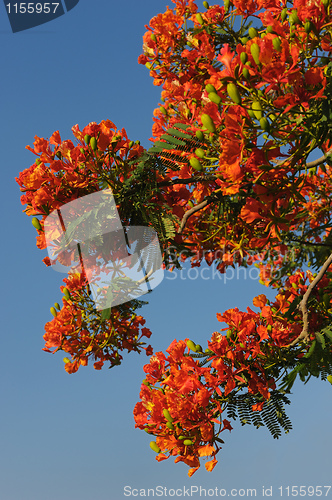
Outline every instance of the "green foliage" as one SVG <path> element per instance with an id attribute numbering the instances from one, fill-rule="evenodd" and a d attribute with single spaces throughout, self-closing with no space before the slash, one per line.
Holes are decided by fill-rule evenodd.
<path id="1" fill-rule="evenodd" d="M 272 391 L 270 394 L 270 399 L 264 402 L 262 411 L 253 411 L 252 406 L 262 401 L 262 397 L 253 395 L 248 393 L 237 395 L 239 394 L 230 395 L 226 407 L 226 411 L 227 417 L 235 420 L 239 418 L 242 425 L 251 424 L 258 428 L 262 426 L 266 426 L 273 437 L 278 439 L 281 435 L 281 429 L 283 429 L 286 434 L 292 429 L 291 423 L 285 412 L 284 407 L 285 404 L 290 404 L 289 400 L 285 395 L 278 391 Z"/>

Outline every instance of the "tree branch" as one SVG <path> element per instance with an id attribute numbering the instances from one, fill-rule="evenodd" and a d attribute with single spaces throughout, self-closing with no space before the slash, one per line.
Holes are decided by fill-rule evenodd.
<path id="1" fill-rule="evenodd" d="M 326 160 L 328 156 L 330 156 L 329 152 L 330 153 L 332 153 L 332 149 L 331 148 L 328 152 L 318 159 L 310 162 L 306 164 L 307 169 L 308 168 L 311 168 L 319 165 L 324 163 Z"/>
<path id="2" fill-rule="evenodd" d="M 332 153 L 332 147 L 329 151 L 321 157 L 317 159 L 307 163 L 305 165 L 306 168 L 309 169 L 324 163 L 327 159 Z M 280 165 L 284 163 L 287 159 L 283 160 L 279 160 L 275 163 L 278 165 Z"/>
<path id="3" fill-rule="evenodd" d="M 210 204 L 216 201 L 221 199 L 223 195 L 217 189 L 217 191 L 206 197 L 204 201 L 197 205 L 186 211 L 181 221 L 181 222 L 180 226 L 178 230 L 178 234 L 181 234 L 186 225 L 187 221 L 191 215 L 204 208 Z"/>
<path id="4" fill-rule="evenodd" d="M 320 271 L 314 280 L 310 284 L 299 305 L 298 304 L 298 309 L 302 312 L 303 318 L 303 328 L 301 334 L 287 347 L 292 347 L 302 340 L 306 342 L 308 341 L 310 336 L 309 329 L 308 311 L 307 304 L 308 300 L 313 290 L 318 283 L 322 278 L 332 262 L 332 253 L 325 262 Z"/>

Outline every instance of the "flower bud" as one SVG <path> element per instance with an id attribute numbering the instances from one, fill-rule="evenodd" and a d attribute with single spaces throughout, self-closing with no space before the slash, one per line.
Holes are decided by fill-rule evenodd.
<path id="1" fill-rule="evenodd" d="M 203 169 L 203 167 L 198 159 L 194 157 L 190 158 L 189 162 L 192 168 L 198 171 L 202 171 Z"/>
<path id="2" fill-rule="evenodd" d="M 90 145 L 92 150 L 95 151 L 97 150 L 97 139 L 95 137 L 91 137 L 90 141 Z"/>
<path id="3" fill-rule="evenodd" d="M 33 217 L 31 221 L 33 226 L 38 230 L 41 230 L 42 228 L 39 221 L 36 217 Z"/>
<path id="4" fill-rule="evenodd" d="M 239 91 L 237 87 L 234 83 L 229 83 L 227 86 L 227 92 L 230 98 L 237 104 L 241 104 L 241 97 Z"/>
<path id="5" fill-rule="evenodd" d="M 188 439 L 185 439 L 183 442 L 184 445 L 186 446 L 190 446 L 194 444 L 192 440 Z"/>
<path id="6" fill-rule="evenodd" d="M 161 450 L 160 449 L 156 443 L 155 441 L 151 441 L 150 444 L 150 448 L 157 453 L 160 453 Z"/>
<path id="7" fill-rule="evenodd" d="M 254 27 L 250 27 L 248 31 L 249 35 L 250 38 L 252 39 L 258 36 L 258 32 L 257 31 Z"/>
<path id="8" fill-rule="evenodd" d="M 188 348 L 194 352 L 196 352 L 196 345 L 193 341 L 189 340 L 186 343 Z"/>
<path id="9" fill-rule="evenodd" d="M 53 307 L 51 307 L 50 310 L 51 314 L 55 317 L 57 317 L 57 312 L 55 308 Z"/>

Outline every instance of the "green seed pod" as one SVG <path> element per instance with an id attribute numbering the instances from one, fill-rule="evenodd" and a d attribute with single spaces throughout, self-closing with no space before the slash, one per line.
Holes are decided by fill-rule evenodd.
<path id="1" fill-rule="evenodd" d="M 55 308 L 53 307 L 51 307 L 50 310 L 51 314 L 55 317 L 57 317 L 57 312 Z"/>
<path id="2" fill-rule="evenodd" d="M 274 49 L 278 52 L 280 52 L 281 48 L 281 41 L 279 37 L 275 37 L 272 42 L 273 44 Z"/>
<path id="3" fill-rule="evenodd" d="M 68 357 L 64 357 L 63 360 L 64 363 L 66 364 L 70 362 L 69 358 Z"/>
<path id="4" fill-rule="evenodd" d="M 214 92 L 212 92 L 208 94 L 209 99 L 214 103 L 218 105 L 220 104 L 221 100 L 220 96 L 216 93 Z"/>
<path id="5" fill-rule="evenodd" d="M 163 410 L 163 414 L 167 421 L 168 420 L 169 422 L 173 422 L 174 420 L 167 409 L 164 408 Z"/>
<path id="6" fill-rule="evenodd" d="M 216 92 L 215 93 L 217 92 L 214 86 L 215 85 L 209 84 L 208 83 L 205 87 L 205 91 L 206 90 L 208 94 L 212 92 Z"/>
<path id="7" fill-rule="evenodd" d="M 70 300 L 71 297 L 69 292 L 67 288 L 66 287 L 63 289 L 63 293 L 64 295 L 66 300 Z"/>
<path id="8" fill-rule="evenodd" d="M 247 80 L 250 78 L 250 73 L 248 69 L 249 68 L 243 68 L 243 72 L 242 73 L 244 78 Z"/>
<path id="9" fill-rule="evenodd" d="M 234 83 L 229 83 L 227 86 L 227 92 L 229 96 L 235 103 L 240 105 L 241 103 L 241 97 L 239 91 L 237 87 Z"/>
<path id="10" fill-rule="evenodd" d="M 199 13 L 197 14 L 196 15 L 196 19 L 198 23 L 202 25 L 204 22 L 201 14 Z"/>
<path id="11" fill-rule="evenodd" d="M 160 453 L 161 450 L 160 449 L 156 443 L 155 441 L 151 441 L 150 444 L 150 448 L 157 453 Z"/>
<path id="12" fill-rule="evenodd" d="M 195 134 L 198 140 L 203 141 L 204 139 L 204 135 L 202 131 L 199 130 L 195 132 L 197 133 Z"/>
<path id="13" fill-rule="evenodd" d="M 59 303 L 55 302 L 57 303 L 54 303 L 54 306 L 57 310 L 61 311 L 59 310 L 61 309 Z"/>
<path id="14" fill-rule="evenodd" d="M 166 427 L 171 430 L 174 430 L 175 428 L 173 424 L 172 423 L 168 421 L 166 424 Z"/>
<path id="15" fill-rule="evenodd" d="M 184 445 L 186 446 L 190 446 L 194 444 L 192 440 L 188 439 L 185 439 L 183 442 Z"/>
<path id="16" fill-rule="evenodd" d="M 259 101 L 253 101 L 252 106 L 252 110 L 256 119 L 259 120 L 261 119 L 263 115 L 262 114 L 262 110 L 261 105 Z"/>
<path id="17" fill-rule="evenodd" d="M 304 27 L 306 33 L 309 34 L 311 32 L 312 28 L 312 23 L 310 21 L 306 21 L 308 22 L 305 22 Z"/>
<path id="18" fill-rule="evenodd" d="M 323 300 L 323 302 L 326 308 L 329 309 L 330 307 L 330 294 L 328 293 L 324 293 L 322 298 Z"/>
<path id="19" fill-rule="evenodd" d="M 269 33 L 273 33 L 273 31 L 274 31 L 272 26 L 270 24 L 268 27 L 267 25 L 266 32 Z"/>
<path id="20" fill-rule="evenodd" d="M 260 49 L 257 43 L 253 43 L 250 48 L 251 52 L 251 53 L 256 64 L 259 65 L 260 63 L 259 57 L 260 51 Z"/>
<path id="21" fill-rule="evenodd" d="M 329 381 L 332 385 L 332 375 L 328 375 L 327 377 L 327 381 Z"/>
<path id="22" fill-rule="evenodd" d="M 258 121 L 260 121 L 260 125 L 262 129 L 262 130 L 267 131 L 269 130 L 269 124 L 268 120 L 264 117 L 263 117 Z"/>
<path id="23" fill-rule="evenodd" d="M 298 23 L 300 22 L 298 17 L 297 12 L 296 10 L 293 10 L 290 15 L 289 17 L 289 21 L 290 25 L 300 24 Z"/>
<path id="24" fill-rule="evenodd" d="M 244 64 L 247 62 L 248 58 L 248 56 L 246 52 L 241 52 L 240 57 L 241 62 Z"/>
<path id="25" fill-rule="evenodd" d="M 258 36 L 258 32 L 257 31 L 254 27 L 250 27 L 248 31 L 249 35 L 250 38 L 252 39 Z"/>
<path id="26" fill-rule="evenodd" d="M 288 10 L 286 6 L 282 11 L 281 14 L 281 21 L 284 22 L 287 17 L 288 13 Z"/>
<path id="27" fill-rule="evenodd" d="M 244 46 L 248 41 L 249 39 L 247 37 L 243 37 L 241 38 L 240 39 L 241 42 Z"/>
<path id="28" fill-rule="evenodd" d="M 35 217 L 33 217 L 31 221 L 32 225 L 38 230 L 41 230 L 42 229 L 42 225 L 41 227 L 39 220 Z"/>
<path id="29" fill-rule="evenodd" d="M 188 348 L 194 352 L 196 352 L 196 345 L 193 341 L 189 340 L 186 343 Z"/>
<path id="30" fill-rule="evenodd" d="M 164 115 L 167 115 L 167 111 L 166 111 L 165 107 L 161 106 L 159 108 L 160 112 Z"/>
<path id="31" fill-rule="evenodd" d="M 201 353 L 202 352 L 202 348 L 201 345 L 197 344 L 196 344 L 195 348 L 196 346 L 196 352 L 200 352 Z"/>
<path id="32" fill-rule="evenodd" d="M 197 148 L 195 151 L 196 156 L 198 156 L 200 158 L 204 158 L 205 156 L 205 151 L 201 148 Z"/>
<path id="33" fill-rule="evenodd" d="M 194 157 L 192 157 L 189 162 L 192 168 L 198 171 L 202 171 L 203 170 L 203 166 L 202 165 L 198 159 Z"/>
<path id="34" fill-rule="evenodd" d="M 203 1 L 203 6 L 207 9 L 209 9 L 209 3 L 207 1 Z"/>
<path id="35" fill-rule="evenodd" d="M 216 132 L 216 128 L 213 121 L 209 115 L 207 114 L 202 114 L 201 117 L 201 121 L 204 127 L 211 133 L 212 133 Z"/>
<path id="36" fill-rule="evenodd" d="M 84 140 L 87 145 L 90 143 L 90 136 L 91 135 L 87 134 L 84 136 Z"/>
<path id="37" fill-rule="evenodd" d="M 156 35 L 153 33 L 151 35 L 151 40 L 155 42 L 157 41 Z"/>
<path id="38" fill-rule="evenodd" d="M 91 137 L 90 141 L 90 145 L 92 150 L 95 151 L 97 150 L 97 141 L 95 137 Z"/>

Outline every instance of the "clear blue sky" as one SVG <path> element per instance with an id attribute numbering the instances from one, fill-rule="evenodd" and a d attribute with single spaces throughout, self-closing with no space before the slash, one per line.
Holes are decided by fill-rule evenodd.
<path id="1" fill-rule="evenodd" d="M 24 148 L 28 144 L 32 145 L 35 136 L 48 137 L 58 129 L 63 139 L 72 137 L 70 128 L 77 123 L 82 127 L 91 122 L 109 118 L 119 127 L 126 127 L 129 137 L 148 147 L 152 123 L 152 111 L 159 103 L 160 88 L 155 88 L 147 70 L 137 64 L 146 23 L 170 2 L 159 0 L 128 1 L 82 0 L 72 11 L 48 24 L 16 34 L 11 32 L 4 5 L 0 4 L 1 71 L 1 211 L 2 215 L 1 338 L 1 395 L 0 500 L 116 500 L 124 498 L 124 486 L 149 489 L 159 485 L 171 489 L 193 486 L 215 489 L 256 488 L 256 498 L 263 498 L 261 489 L 273 486 L 273 498 L 280 496 L 279 486 L 322 486 L 331 484 L 331 438 L 332 390 L 331 384 L 314 381 L 306 386 L 296 385 L 289 413 L 295 430 L 277 441 L 272 439 L 265 428 L 256 429 L 236 423 L 232 432 L 224 435 L 225 445 L 218 457 L 219 463 L 211 474 L 202 467 L 190 480 L 187 476 L 187 465 L 174 463 L 171 459 L 158 464 L 149 446 L 150 436 L 135 429 L 132 411 L 138 397 L 146 357 L 135 354 L 127 355 L 122 366 L 109 370 L 95 371 L 92 367 L 82 368 L 72 376 L 64 371 L 61 353 L 53 356 L 42 351 L 44 324 L 51 319 L 50 306 L 61 299 L 60 287 L 63 275 L 54 272 L 41 262 L 45 254 L 35 246 L 35 231 L 20 204 L 20 191 L 13 178 L 34 161 L 33 155 Z M 210 279 L 191 279 L 195 275 L 185 272 L 173 280 L 169 275 L 149 297 L 150 304 L 141 310 L 154 334 L 150 339 L 156 351 L 165 350 L 173 340 L 189 337 L 206 347 L 206 340 L 220 327 L 215 314 L 236 306 L 243 310 L 252 304 L 252 296 L 266 292 L 256 279 L 232 279 L 225 282 L 210 273 Z"/>

